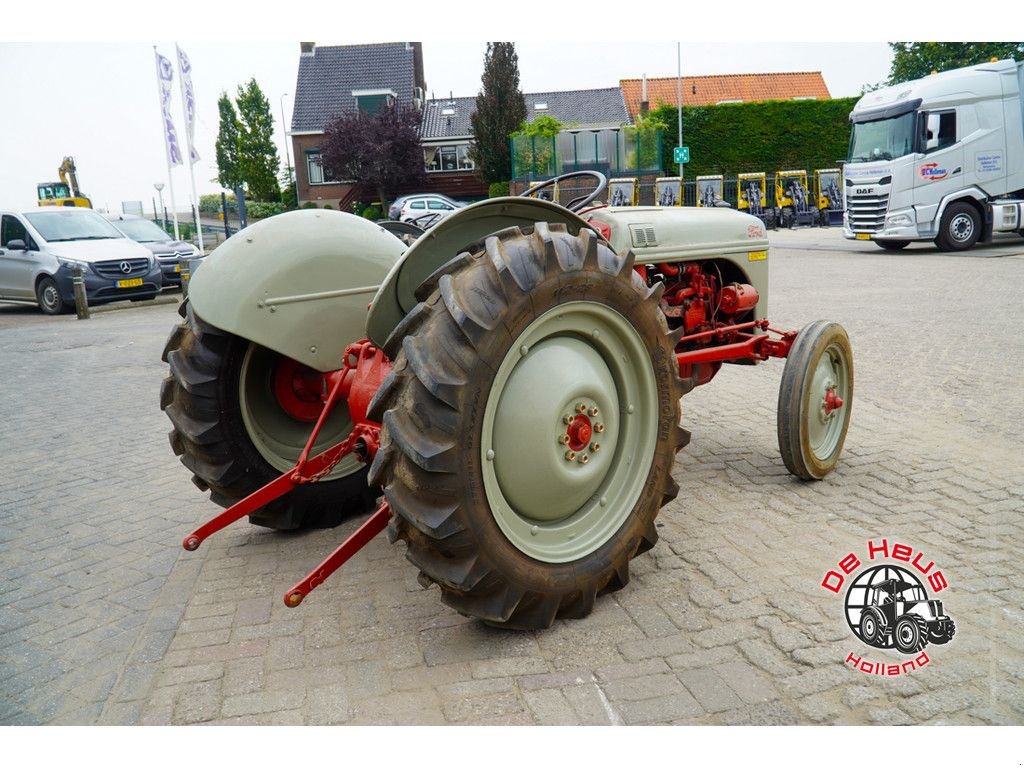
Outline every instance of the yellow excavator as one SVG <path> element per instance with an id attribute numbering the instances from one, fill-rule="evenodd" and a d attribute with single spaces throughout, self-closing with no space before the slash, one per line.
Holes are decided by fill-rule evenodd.
<path id="1" fill-rule="evenodd" d="M 66 156 L 58 170 L 61 182 L 39 183 L 37 187 L 38 206 L 64 206 L 93 208 L 90 199 L 81 193 L 77 180 L 75 163 L 72 157 Z"/>

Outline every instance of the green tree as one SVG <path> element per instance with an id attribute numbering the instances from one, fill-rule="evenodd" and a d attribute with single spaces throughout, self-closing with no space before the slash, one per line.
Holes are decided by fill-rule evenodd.
<path id="1" fill-rule="evenodd" d="M 239 137 L 241 127 L 233 103 L 226 93 L 222 93 L 218 100 L 219 120 L 219 130 L 215 145 L 218 171 L 218 181 L 222 187 L 233 190 L 242 182 L 239 165 Z"/>
<path id="2" fill-rule="evenodd" d="M 251 79 L 248 83 L 238 89 L 237 105 L 241 127 L 238 143 L 238 152 L 240 175 L 246 185 L 251 198 L 258 201 L 272 202 L 280 200 L 280 192 L 276 176 L 280 167 L 279 158 L 273 136 L 273 121 L 269 103 L 255 80 Z"/>
<path id="3" fill-rule="evenodd" d="M 476 99 L 475 110 L 471 116 L 471 123 L 475 142 L 471 155 L 482 177 L 489 183 L 509 180 L 511 173 L 510 136 L 526 121 L 527 113 L 525 101 L 520 86 L 518 59 L 513 42 L 489 42 L 485 56 L 481 90 Z"/>
<path id="4" fill-rule="evenodd" d="M 539 115 L 530 123 L 523 122 L 518 130 L 511 134 L 514 157 L 513 170 L 529 170 L 531 177 L 545 177 L 554 175 L 555 139 L 564 127 L 564 123 L 549 115 Z"/>
<path id="5" fill-rule="evenodd" d="M 1020 60 L 1024 57 L 1024 42 L 889 42 L 894 56 L 889 77 L 888 84 L 892 85 L 923 77 L 934 71 L 943 71 L 987 62 L 993 58 L 1001 59 L 1008 58 Z"/>
<path id="6" fill-rule="evenodd" d="M 625 167 L 632 169 L 649 170 L 659 167 L 662 133 L 669 128 L 668 123 L 656 113 L 637 114 L 633 127 L 628 125 L 625 129 L 627 141 L 631 146 L 627 151 Z M 639 148 L 639 167 L 638 164 L 638 146 Z"/>

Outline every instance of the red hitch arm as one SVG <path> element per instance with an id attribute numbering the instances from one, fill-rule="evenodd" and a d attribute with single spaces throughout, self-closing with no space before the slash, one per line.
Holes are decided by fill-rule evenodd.
<path id="1" fill-rule="evenodd" d="M 287 607 L 296 607 L 316 587 L 323 582 L 387 526 L 392 514 L 387 501 L 383 501 L 381 505 L 372 515 L 331 554 L 283 596 Z"/>

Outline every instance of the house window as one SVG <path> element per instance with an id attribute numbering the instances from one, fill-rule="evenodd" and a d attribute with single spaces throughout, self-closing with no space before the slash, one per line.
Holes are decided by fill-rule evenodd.
<path id="1" fill-rule="evenodd" d="M 321 163 L 321 154 L 319 149 L 306 150 L 305 154 L 306 160 L 307 177 L 310 185 L 329 183 L 336 181 L 333 174 L 329 169 L 323 167 Z"/>
<path id="2" fill-rule="evenodd" d="M 384 106 L 393 102 L 398 94 L 389 89 L 378 89 L 376 90 L 359 90 L 351 92 L 354 98 L 356 109 L 367 114 L 374 114 Z"/>
<path id="3" fill-rule="evenodd" d="M 430 147 L 425 148 L 425 158 L 428 171 L 433 172 L 456 171 L 466 171 L 475 169 L 475 164 L 469 156 L 470 144 L 465 144 Z"/>

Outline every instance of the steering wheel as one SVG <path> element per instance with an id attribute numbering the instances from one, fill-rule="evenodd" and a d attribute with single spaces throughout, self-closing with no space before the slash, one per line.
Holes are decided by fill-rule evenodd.
<path id="1" fill-rule="evenodd" d="M 523 197 L 533 197 L 539 192 L 565 180 L 578 177 L 588 177 L 597 180 L 597 188 L 588 195 L 571 200 L 565 207 L 569 210 L 575 212 L 586 207 L 608 188 L 608 179 L 601 172 L 585 170 L 572 172 L 555 177 L 529 189 L 519 195 Z"/>

